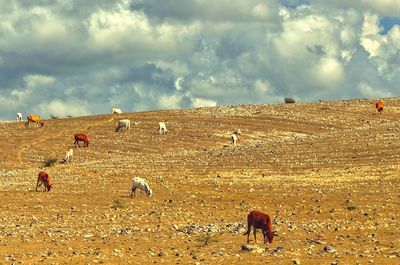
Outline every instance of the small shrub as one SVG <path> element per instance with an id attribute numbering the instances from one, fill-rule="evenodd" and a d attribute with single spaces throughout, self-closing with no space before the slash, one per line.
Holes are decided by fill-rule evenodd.
<path id="1" fill-rule="evenodd" d="M 122 202 L 118 199 L 113 201 L 113 205 L 110 207 L 115 210 L 117 209 L 120 209 L 125 207 L 123 203 L 124 202 Z"/>
<path id="2" fill-rule="evenodd" d="M 285 103 L 288 104 L 292 103 L 296 103 L 295 99 L 292 97 L 285 97 L 284 100 Z"/>
<path id="3" fill-rule="evenodd" d="M 43 163 L 44 163 L 44 167 L 50 167 L 54 165 L 58 160 L 54 158 L 48 158 L 50 159 L 46 159 Z"/>
<path id="4" fill-rule="evenodd" d="M 58 119 L 60 117 L 53 115 L 51 115 L 51 119 Z"/>
<path id="5" fill-rule="evenodd" d="M 346 207 L 346 209 L 352 211 L 350 210 L 355 210 L 356 208 L 356 206 L 354 205 L 350 205 Z"/>
<path id="6" fill-rule="evenodd" d="M 357 208 L 357 207 L 355 203 L 350 199 L 346 199 L 346 202 L 345 200 L 343 207 L 344 205 L 344 208 L 350 211 L 358 209 Z"/>
<path id="7" fill-rule="evenodd" d="M 219 241 L 215 239 L 212 235 L 208 234 L 198 237 L 196 241 L 199 242 L 200 246 L 206 246 L 210 243 L 213 242 L 217 242 Z"/>

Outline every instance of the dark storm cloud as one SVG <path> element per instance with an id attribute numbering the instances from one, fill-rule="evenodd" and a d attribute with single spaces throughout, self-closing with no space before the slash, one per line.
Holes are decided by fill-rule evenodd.
<path id="1" fill-rule="evenodd" d="M 130 6 L 131 10 L 138 11 L 143 11 L 150 18 L 156 21 L 161 22 L 167 19 L 189 21 L 203 20 L 207 21 L 229 21 L 240 22 L 261 21 L 272 20 L 276 18 L 277 14 L 274 9 L 276 8 L 277 1 L 269 1 L 270 6 L 264 6 L 260 4 L 267 2 L 253 0 L 243 1 L 231 1 L 227 0 L 213 1 L 174 0 L 165 0 L 161 1 L 149 0 L 132 0 Z M 271 12 L 266 16 L 262 16 L 261 12 Z M 251 15 L 253 11 L 257 15 L 257 11 L 259 11 L 260 16 Z M 258 3 L 260 8 L 256 8 Z"/>

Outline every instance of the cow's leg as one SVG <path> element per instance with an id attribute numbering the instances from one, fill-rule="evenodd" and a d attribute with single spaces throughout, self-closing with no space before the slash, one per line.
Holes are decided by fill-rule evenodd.
<path id="1" fill-rule="evenodd" d="M 256 229 L 254 226 L 253 230 L 254 236 L 254 241 L 256 244 Z"/>
<path id="2" fill-rule="evenodd" d="M 248 223 L 248 228 L 246 233 L 244 234 L 247 234 L 247 243 L 249 243 L 249 239 L 251 230 L 251 225 L 252 224 Z"/>
<path id="3" fill-rule="evenodd" d="M 38 187 L 40 186 L 40 182 L 38 178 L 36 186 L 36 191 L 38 191 Z"/>
<path id="4" fill-rule="evenodd" d="M 262 228 L 263 238 L 264 244 L 266 244 L 266 234 L 267 232 L 263 229 Z"/>

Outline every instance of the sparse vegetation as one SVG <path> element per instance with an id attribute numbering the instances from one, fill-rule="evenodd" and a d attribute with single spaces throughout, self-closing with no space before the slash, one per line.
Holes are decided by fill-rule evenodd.
<path id="1" fill-rule="evenodd" d="M 46 167 L 50 167 L 54 165 L 58 160 L 55 158 L 50 158 L 46 159 L 43 163 L 45 168 Z"/>
<path id="2" fill-rule="evenodd" d="M 114 199 L 113 204 L 110 208 L 115 209 L 113 210 L 120 209 L 125 208 L 125 207 L 122 201 L 118 199 L 116 200 L 115 201 Z"/>
<path id="3" fill-rule="evenodd" d="M 355 204 L 352 200 L 348 199 L 347 199 L 344 204 L 344 208 L 350 211 L 358 209 L 357 208 Z"/>
<path id="4" fill-rule="evenodd" d="M 354 210 L 358 208 L 354 205 L 350 205 L 346 207 L 346 209 L 352 211 L 350 210 Z"/>
<path id="5" fill-rule="evenodd" d="M 284 100 L 285 103 L 288 104 L 296 103 L 295 99 L 292 97 L 285 97 Z"/>
<path id="6" fill-rule="evenodd" d="M 55 115 L 51 115 L 51 119 L 58 119 L 59 117 Z"/>
<path id="7" fill-rule="evenodd" d="M 175 264 L 211 263 L 219 264 L 278 264 L 295 259 L 304 264 L 354 264 L 356 260 L 363 264 L 397 264 L 399 259 L 400 211 L 398 188 L 400 184 L 398 162 L 400 154 L 399 132 L 400 102 L 399 98 L 384 101 L 391 105 L 390 116 L 373 115 L 376 111 L 370 100 L 312 102 L 303 104 L 244 105 L 209 108 L 130 113 L 125 115 L 133 122 L 142 121 L 142 126 L 135 126 L 130 133 L 116 135 L 114 131 L 115 117 L 110 115 L 86 116 L 48 121 L 48 126 L 37 130 L 35 125 L 28 131 L 19 123 L 0 123 L 1 148 L 0 191 L 1 208 L 0 243 L 0 261 L 30 264 L 67 262 L 81 264 L 95 263 L 104 264 Z M 270 214 L 273 221 L 273 228 L 280 235 L 270 244 L 265 244 L 259 229 L 256 243 L 251 235 L 249 245 L 244 234 L 247 227 L 247 214 L 254 209 Z M 73 148 L 73 133 L 87 132 L 94 142 L 91 148 L 74 148 L 76 162 L 43 167 L 44 159 L 57 158 L 60 162 L 69 148 Z M 137 198 L 130 198 L 132 178 L 145 175 L 155 192 L 151 199 L 137 191 Z M 54 177 L 52 192 L 34 192 L 38 174 L 42 169 Z M 241 128 L 245 134 L 238 149 L 225 148 L 233 128 Z M 168 120 L 174 134 L 165 138 L 155 132 L 159 120 Z M 255 246 L 261 249 L 260 253 L 242 251 L 242 246 Z"/>
<path id="8" fill-rule="evenodd" d="M 200 247 L 206 246 L 210 243 L 217 242 L 219 241 L 213 236 L 209 234 L 204 234 L 206 235 L 202 235 L 197 238 L 196 241 L 200 243 L 199 244 Z"/>

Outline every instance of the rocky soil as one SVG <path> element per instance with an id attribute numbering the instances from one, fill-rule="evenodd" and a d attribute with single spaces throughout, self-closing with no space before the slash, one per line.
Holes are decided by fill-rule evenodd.
<path id="1" fill-rule="evenodd" d="M 23 123 L 0 123 L 0 264 L 266 264 L 400 264 L 400 98 L 389 98 L 384 100 L 386 108 L 381 116 L 374 109 L 375 99 L 307 103 L 303 104 L 249 105 L 94 116 L 47 120 L 43 128 L 25 128 Z M 263 245 L 261 233 L 257 233 L 257 242 L 246 243 L 246 214 L 254 209 L 269 213 L 274 220 L 273 226 L 279 235 L 271 245 Z M 61 160 L 65 152 L 73 146 L 73 134 L 79 132 L 88 134 L 91 140 L 89 148 L 75 148 L 72 163 L 58 163 L 44 168 L 44 163 L 51 159 Z M 132 178 L 137 176 L 146 178 L 154 191 L 153 197 L 129 198 Z M 47 172 L 54 178 L 54 189 L 50 192 L 35 192 L 36 176 L 41 169 Z M 123 118 L 129 118 L 133 125 L 130 131 L 114 132 L 115 122 Z M 230 135 L 236 127 L 242 130 L 237 147 L 230 144 Z M 165 121 L 170 134 L 160 136 L 156 131 L 159 121 Z"/>

